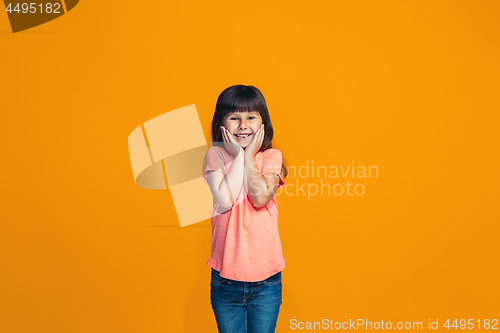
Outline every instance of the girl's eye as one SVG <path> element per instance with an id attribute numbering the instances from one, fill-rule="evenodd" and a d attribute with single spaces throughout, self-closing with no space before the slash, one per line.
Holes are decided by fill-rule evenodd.
<path id="1" fill-rule="evenodd" d="M 239 118 L 233 117 L 231 117 L 230 120 L 236 120 Z M 249 119 L 256 119 L 256 117 L 252 116 L 250 116 Z"/>

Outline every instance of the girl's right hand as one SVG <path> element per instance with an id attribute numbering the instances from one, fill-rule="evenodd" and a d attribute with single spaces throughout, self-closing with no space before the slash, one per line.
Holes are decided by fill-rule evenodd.
<path id="1" fill-rule="evenodd" d="M 244 152 L 243 149 L 236 141 L 233 137 L 231 133 L 223 126 L 220 127 L 221 130 L 224 143 L 224 147 L 228 153 L 232 155 L 235 159 L 239 154 Z"/>

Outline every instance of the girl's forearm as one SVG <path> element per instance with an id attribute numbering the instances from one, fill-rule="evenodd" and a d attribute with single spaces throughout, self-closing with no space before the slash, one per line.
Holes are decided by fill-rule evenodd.
<path id="1" fill-rule="evenodd" d="M 219 203 L 224 207 L 231 207 L 236 200 L 240 192 L 243 185 L 244 179 L 244 154 L 240 153 L 237 157 L 233 159 L 232 163 L 230 168 L 222 180 L 218 188 L 221 199 Z"/>
<path id="2" fill-rule="evenodd" d="M 254 206 L 259 207 L 266 205 L 271 194 L 271 189 L 269 189 L 267 183 L 264 178 L 261 174 L 255 160 L 254 156 L 245 156 L 245 189 L 248 194 L 251 201 Z"/>

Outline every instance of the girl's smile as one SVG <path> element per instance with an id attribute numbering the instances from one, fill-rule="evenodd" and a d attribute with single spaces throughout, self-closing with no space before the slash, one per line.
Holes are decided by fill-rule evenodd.
<path id="1" fill-rule="evenodd" d="M 238 140 L 243 141 L 249 138 L 253 134 L 251 133 L 248 133 L 244 134 L 233 134 L 237 139 Z"/>
<path id="2" fill-rule="evenodd" d="M 254 135 L 263 123 L 260 114 L 255 111 L 250 112 L 234 112 L 229 114 L 224 118 L 223 125 L 233 136 L 240 146 L 245 149 L 252 141 L 254 137 Z"/>

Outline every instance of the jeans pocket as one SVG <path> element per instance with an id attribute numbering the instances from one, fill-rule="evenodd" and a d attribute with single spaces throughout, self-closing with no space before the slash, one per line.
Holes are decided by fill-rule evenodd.
<path id="1" fill-rule="evenodd" d="M 211 284 L 217 284 L 215 285 L 222 284 L 227 283 L 228 279 L 221 277 L 216 271 L 212 270 L 211 277 Z"/>
<path id="2" fill-rule="evenodd" d="M 277 274 L 271 276 L 265 280 L 264 280 L 261 282 L 265 285 L 275 285 L 281 283 L 282 279 L 281 274 L 281 272 L 278 272 Z"/>

